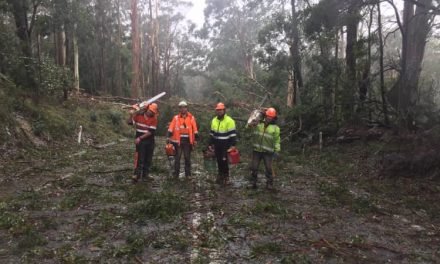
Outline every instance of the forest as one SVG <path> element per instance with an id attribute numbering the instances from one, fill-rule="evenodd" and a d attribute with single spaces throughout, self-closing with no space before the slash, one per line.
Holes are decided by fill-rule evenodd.
<path id="1" fill-rule="evenodd" d="M 386 263 L 440 263 L 440 224 L 440 45 L 440 0 L 0 0 L 0 263 Z M 191 164 L 183 166 L 186 155 L 179 161 L 164 148 L 170 141 L 170 123 L 184 107 L 196 119 L 197 143 L 190 142 Z M 220 110 L 235 121 L 233 146 L 240 152 L 240 163 L 229 162 L 227 176 L 222 172 L 218 140 L 214 124 Z M 257 126 L 250 126 L 250 115 L 261 113 L 261 126 L 279 128 L 278 143 L 267 154 L 271 164 L 268 170 L 266 158 L 255 168 Z M 139 170 L 139 142 L 153 137 L 147 181 L 132 181 L 133 171 Z M 143 102 L 148 102 L 143 119 L 152 111 L 156 119 L 155 132 L 141 135 L 134 118 Z M 151 102 L 147 100 L 164 91 L 165 96 Z M 184 151 L 180 136 L 174 148 Z M 207 155 L 215 141 L 215 158 Z M 228 184 L 219 184 L 218 178 L 227 177 Z M 196 18 L 195 7 L 202 7 L 203 11 Z M 181 160 L 180 173 L 173 171 Z"/>

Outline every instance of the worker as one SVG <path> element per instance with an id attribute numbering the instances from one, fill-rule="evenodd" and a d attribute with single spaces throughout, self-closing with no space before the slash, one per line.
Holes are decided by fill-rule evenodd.
<path id="1" fill-rule="evenodd" d="M 180 161 L 183 152 L 185 163 L 185 174 L 186 178 L 191 177 L 191 152 L 197 144 L 198 137 L 199 139 L 197 125 L 195 117 L 188 111 L 188 105 L 186 101 L 182 101 L 178 103 L 179 110 L 179 114 L 175 115 L 172 119 L 169 125 L 167 135 L 168 139 L 168 143 L 172 143 L 175 147 L 176 151 L 174 166 L 174 172 L 173 176 L 178 179 L 180 170 Z"/>
<path id="2" fill-rule="evenodd" d="M 158 114 L 158 107 L 156 103 L 152 103 L 147 106 L 142 110 L 136 112 L 132 111 L 130 117 L 127 122 L 130 125 L 134 125 L 136 132 L 135 143 L 136 147 L 135 158 L 135 170 L 132 179 L 134 184 L 140 179 L 144 181 L 151 179 L 149 176 L 149 170 L 152 164 L 152 161 L 155 144 L 155 134 L 157 127 L 158 122 L 157 118 Z"/>
<path id="3" fill-rule="evenodd" d="M 247 126 L 253 128 L 253 132 L 252 139 L 253 145 L 252 160 L 250 168 L 251 172 L 251 187 L 256 190 L 257 186 L 257 180 L 258 168 L 261 160 L 263 160 L 265 165 L 266 187 L 269 189 L 273 189 L 273 174 L 272 163 L 273 159 L 277 157 L 280 150 L 280 129 L 278 125 L 276 125 L 277 113 L 273 107 L 267 109 L 263 112 L 264 120 L 260 122 L 256 121 Z"/>
<path id="4" fill-rule="evenodd" d="M 235 121 L 231 117 L 226 114 L 226 109 L 224 103 L 221 102 L 216 105 L 215 112 L 216 110 L 216 116 L 212 119 L 211 123 L 210 132 L 210 139 L 208 148 L 212 151 L 212 149 L 215 153 L 218 169 L 218 173 L 216 183 L 224 185 L 230 184 L 229 179 L 229 167 L 227 155 L 228 151 L 235 149 L 237 135 L 236 130 Z"/>

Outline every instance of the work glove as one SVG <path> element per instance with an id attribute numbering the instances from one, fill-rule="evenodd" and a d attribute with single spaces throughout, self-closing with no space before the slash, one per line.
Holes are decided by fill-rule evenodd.
<path id="1" fill-rule="evenodd" d="M 137 145 L 141 142 L 141 138 L 139 137 L 138 136 L 135 140 L 135 144 Z"/>

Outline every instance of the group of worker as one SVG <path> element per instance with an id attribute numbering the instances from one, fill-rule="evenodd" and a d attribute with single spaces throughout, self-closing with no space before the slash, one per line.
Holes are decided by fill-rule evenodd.
<path id="1" fill-rule="evenodd" d="M 250 188 L 257 188 L 257 176 L 259 164 L 263 159 L 265 167 L 266 188 L 273 189 L 273 176 L 272 163 L 273 159 L 277 157 L 280 150 L 280 128 L 276 125 L 277 113 L 274 108 L 268 108 L 262 111 L 263 120 L 258 120 L 247 125 L 246 128 L 252 130 L 252 140 L 253 144 L 252 161 L 250 167 L 251 172 L 250 183 Z M 153 103 L 147 106 L 143 111 L 132 112 L 128 120 L 128 124 L 133 125 L 136 130 L 136 134 L 135 143 L 136 147 L 135 162 L 135 171 L 132 179 L 134 183 L 138 182 L 140 179 L 145 180 L 149 179 L 149 170 L 152 164 L 152 160 L 155 143 L 154 140 L 158 122 L 158 108 L 157 104 Z M 230 116 L 226 114 L 226 108 L 224 103 L 219 102 L 215 108 L 216 116 L 212 119 L 210 127 L 210 136 L 207 149 L 215 154 L 218 171 L 216 183 L 223 185 L 230 185 L 228 153 L 236 150 L 237 138 L 237 134 L 235 122 Z M 191 177 L 191 153 L 194 149 L 199 139 L 198 129 L 196 119 L 188 110 L 188 105 L 186 101 L 182 101 L 178 103 L 179 113 L 173 117 L 168 127 L 167 136 L 167 143 L 172 144 L 175 149 L 175 159 L 173 176 L 178 179 L 180 171 L 180 161 L 183 153 L 185 164 L 184 170 L 186 177 Z"/>

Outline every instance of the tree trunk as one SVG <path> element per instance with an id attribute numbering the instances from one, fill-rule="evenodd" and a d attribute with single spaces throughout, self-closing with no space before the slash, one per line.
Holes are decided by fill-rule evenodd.
<path id="1" fill-rule="evenodd" d="M 139 96 L 140 72 L 139 74 L 140 60 L 140 42 L 139 34 L 138 25 L 137 0 L 131 0 L 131 6 L 132 12 L 131 16 L 132 34 L 132 69 L 131 92 L 131 98 L 138 98 Z"/>
<path id="2" fill-rule="evenodd" d="M 321 74 L 326 81 L 322 83 L 322 104 L 324 107 L 324 112 L 326 120 L 330 120 L 332 105 L 332 86 L 333 82 L 331 80 L 334 74 L 334 65 L 330 62 L 332 62 L 330 53 L 331 49 L 330 43 L 325 39 L 322 41 L 320 41 L 320 49 L 321 55 L 320 53 L 321 59 L 323 63 L 321 64 L 322 68 L 322 72 Z"/>
<path id="3" fill-rule="evenodd" d="M 372 25 L 374 8 L 370 8 L 370 13 L 368 25 L 367 46 L 367 56 L 365 65 L 362 72 L 362 76 L 360 81 L 359 84 L 359 105 L 357 110 L 359 114 L 360 113 L 365 112 L 365 102 L 367 98 L 371 93 L 369 93 L 370 85 L 371 60 L 371 29 Z M 369 111 L 369 116 L 371 121 L 371 111 Z"/>
<path id="4" fill-rule="evenodd" d="M 292 43 L 290 47 L 290 51 L 292 58 L 293 62 L 294 82 L 294 91 L 295 95 L 294 100 L 294 104 L 299 105 L 300 101 L 299 95 L 303 87 L 303 82 L 301 70 L 301 64 L 300 49 L 299 45 L 300 41 L 298 26 L 298 15 L 296 11 L 296 0 L 291 0 L 292 16 L 292 22 L 291 37 Z"/>
<path id="5" fill-rule="evenodd" d="M 292 108 L 294 105 L 294 96 L 295 98 L 294 89 L 294 82 L 293 71 L 289 69 L 288 72 L 287 92 L 287 107 Z"/>
<path id="6" fill-rule="evenodd" d="M 253 56 L 251 53 L 251 51 L 248 51 L 244 56 L 244 62 L 245 72 L 247 76 L 251 79 L 255 79 L 254 69 L 253 60 Z"/>
<path id="7" fill-rule="evenodd" d="M 340 75 L 339 58 L 340 49 L 339 44 L 339 33 L 338 29 L 335 33 L 335 52 L 334 59 L 336 70 L 335 68 L 335 73 L 334 88 L 332 89 L 331 104 L 331 114 L 333 118 L 335 118 L 336 110 L 336 95 L 338 92 Z"/>
<path id="8" fill-rule="evenodd" d="M 74 26 L 73 37 L 73 41 L 74 63 L 74 88 L 77 94 L 81 93 L 80 92 L 79 81 L 79 55 L 77 39 L 77 35 L 76 31 L 77 29 L 77 25 L 75 22 Z"/>
<path id="9" fill-rule="evenodd" d="M 150 67 L 151 79 L 150 77 L 151 83 L 151 93 L 154 94 L 158 93 L 159 87 L 160 60 L 159 59 L 159 45 L 158 41 L 159 29 L 158 13 L 159 5 L 159 0 L 149 0 L 150 10 L 150 21 L 151 25 L 150 34 L 150 45 L 151 53 L 150 57 L 151 61 Z M 152 1 L 154 1 L 154 7 L 152 2 Z"/>
<path id="10" fill-rule="evenodd" d="M 164 27 L 166 27 L 166 32 L 164 38 L 164 45 L 163 52 L 164 54 L 162 63 L 163 67 L 162 66 L 163 72 L 163 91 L 167 92 L 170 96 L 171 94 L 171 82 L 170 84 L 171 78 L 170 74 L 171 72 L 171 53 L 172 41 L 171 26 L 170 21 L 167 21 Z"/>
<path id="11" fill-rule="evenodd" d="M 64 67 L 66 64 L 66 48 L 65 44 L 66 40 L 65 36 L 65 32 L 63 28 L 57 32 L 57 48 L 58 46 L 57 53 L 57 64 Z"/>
<path id="12" fill-rule="evenodd" d="M 380 70 L 379 68 L 380 78 L 380 87 L 382 103 L 382 109 L 384 117 L 384 121 L 385 125 L 389 124 L 386 99 L 385 95 L 386 95 L 384 76 L 384 48 L 382 30 L 382 25 L 381 14 L 380 3 L 377 4 L 378 14 L 378 26 L 379 48 L 379 64 Z"/>
<path id="13" fill-rule="evenodd" d="M 347 80 L 345 89 L 343 107 L 344 105 L 345 111 L 344 116 L 346 120 L 352 119 L 353 115 L 355 103 L 355 93 L 357 85 L 356 70 L 356 58 L 355 51 L 356 53 L 357 35 L 357 29 L 359 21 L 359 11 L 357 3 L 351 3 L 348 8 L 347 28 L 346 39 L 346 72 Z"/>
<path id="14" fill-rule="evenodd" d="M 16 34 L 19 39 L 20 43 L 20 47 L 23 54 L 23 63 L 25 72 L 23 75 L 25 76 L 24 80 L 17 80 L 18 82 L 22 82 L 23 86 L 33 89 L 33 98 L 35 102 L 38 102 L 39 94 L 39 84 L 35 80 L 35 71 L 33 65 L 32 42 L 31 40 L 33 24 L 39 3 L 33 5 L 33 8 L 31 16 L 28 15 L 29 7 L 27 0 L 8 0 L 8 2 L 12 8 L 12 12 L 13 14 L 16 27 Z M 31 17 L 31 22 L 28 21 L 28 17 Z"/>
<path id="15" fill-rule="evenodd" d="M 398 110 L 402 124 L 411 125 L 414 118 L 414 107 L 416 106 L 418 98 L 418 86 L 425 49 L 426 41 L 431 28 L 430 21 L 432 17 L 427 7 L 431 7 L 431 0 L 420 0 L 417 5 L 410 1 L 405 1 L 403 16 L 403 23 L 401 61 L 401 68 L 399 78 L 389 93 L 389 99 L 391 104 Z"/>
<path id="16" fill-rule="evenodd" d="M 121 12 L 120 4 L 120 0 L 116 0 L 117 16 L 117 21 L 118 25 L 116 42 L 118 51 L 117 49 L 116 70 L 116 74 L 115 78 L 116 80 L 115 85 L 116 87 L 115 92 L 116 90 L 116 95 L 122 96 L 123 95 L 122 90 L 122 58 L 121 54 L 122 50 L 122 27 L 120 11 Z"/>

